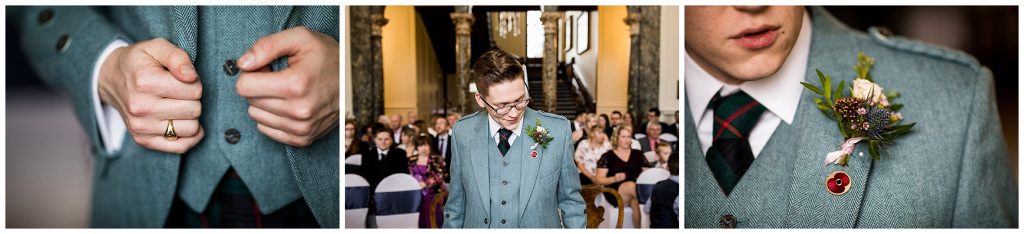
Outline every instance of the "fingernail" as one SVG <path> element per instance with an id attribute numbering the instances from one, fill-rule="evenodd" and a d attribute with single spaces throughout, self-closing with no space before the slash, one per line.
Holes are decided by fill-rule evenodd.
<path id="1" fill-rule="evenodd" d="M 182 75 L 191 77 L 192 76 L 196 76 L 197 74 L 196 70 L 193 68 L 189 66 L 181 68 L 181 71 L 180 71 Z"/>
<path id="2" fill-rule="evenodd" d="M 253 59 L 253 55 L 250 53 L 245 53 L 238 61 L 240 66 L 246 68 L 250 68 Z"/>

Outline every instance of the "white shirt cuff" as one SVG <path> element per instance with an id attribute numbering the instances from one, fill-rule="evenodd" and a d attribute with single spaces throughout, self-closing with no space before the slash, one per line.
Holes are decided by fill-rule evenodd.
<path id="1" fill-rule="evenodd" d="M 104 61 L 116 49 L 130 45 L 125 41 L 120 39 L 116 39 L 107 46 L 102 52 L 95 63 L 92 75 L 92 87 L 91 87 L 94 111 L 95 112 L 101 139 L 101 147 L 108 153 L 113 153 L 117 151 L 121 148 L 125 134 L 127 131 L 126 126 L 118 111 L 113 107 L 109 105 L 101 103 L 98 93 L 98 81 L 100 70 Z"/>

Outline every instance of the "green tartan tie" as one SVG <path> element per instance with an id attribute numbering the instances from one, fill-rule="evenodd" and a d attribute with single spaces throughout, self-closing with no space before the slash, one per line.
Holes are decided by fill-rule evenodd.
<path id="1" fill-rule="evenodd" d="M 761 115 L 765 111 L 765 107 L 744 92 L 740 91 L 734 94 L 724 97 L 717 94 L 712 100 L 710 106 L 713 110 L 714 119 L 712 145 L 706 153 L 706 160 L 712 173 L 726 196 L 730 194 L 754 160 L 753 154 L 747 137 L 751 130 L 757 123 Z"/>

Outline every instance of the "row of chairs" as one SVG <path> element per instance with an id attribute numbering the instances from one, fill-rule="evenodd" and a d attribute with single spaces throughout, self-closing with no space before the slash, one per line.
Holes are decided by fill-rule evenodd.
<path id="1" fill-rule="evenodd" d="M 346 174 L 345 183 L 345 222 L 346 228 L 365 228 L 367 219 L 372 219 L 378 228 L 418 228 L 419 210 L 421 202 L 421 189 L 417 180 L 409 174 L 394 174 L 384 178 L 373 193 L 373 198 L 376 204 L 375 215 L 369 215 L 370 191 L 369 183 L 363 177 L 356 174 Z"/>
<path id="2" fill-rule="evenodd" d="M 369 206 L 370 198 L 369 183 L 362 177 L 356 174 L 346 174 L 345 187 L 345 222 L 346 228 L 365 228 L 368 218 L 380 228 L 418 228 L 419 209 L 421 202 L 437 202 L 435 201 L 422 201 L 419 184 L 415 178 L 407 174 L 394 174 L 383 179 L 373 193 L 376 205 L 376 215 L 369 215 Z M 634 211 L 627 205 L 622 204 L 621 196 L 617 200 L 619 201 L 618 208 L 614 208 L 601 192 L 609 192 L 618 198 L 618 192 L 598 186 L 589 186 L 584 188 L 584 195 L 592 194 L 597 196 L 585 196 L 588 210 L 588 215 L 601 217 L 588 217 L 588 227 L 613 228 L 633 227 L 630 216 L 634 212 L 641 212 L 641 228 L 650 228 L 649 213 L 645 212 L 647 200 L 651 198 L 654 186 L 657 182 L 667 179 L 670 175 L 667 170 L 659 168 L 652 168 L 642 172 L 637 181 L 638 197 L 640 204 L 641 211 Z M 587 190 L 599 191 L 593 194 Z M 445 199 L 440 194 L 437 199 Z M 614 213 L 606 211 L 620 210 Z M 611 222 L 602 222 L 606 220 Z"/>

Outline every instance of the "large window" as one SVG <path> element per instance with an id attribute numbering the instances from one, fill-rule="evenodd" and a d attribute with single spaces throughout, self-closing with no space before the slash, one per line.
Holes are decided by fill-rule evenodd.
<path id="1" fill-rule="evenodd" d="M 544 26 L 540 19 L 541 19 L 541 11 L 528 11 L 526 19 L 527 27 L 527 31 L 526 35 L 527 39 L 527 45 L 526 52 L 528 58 L 542 58 L 544 50 Z"/>

